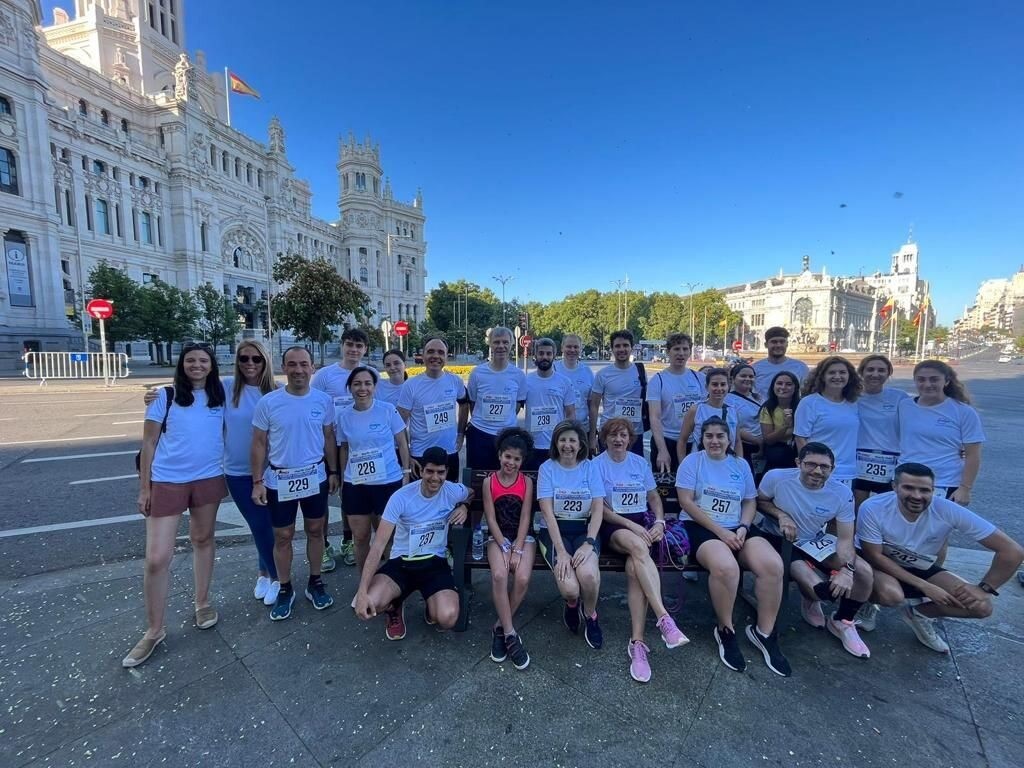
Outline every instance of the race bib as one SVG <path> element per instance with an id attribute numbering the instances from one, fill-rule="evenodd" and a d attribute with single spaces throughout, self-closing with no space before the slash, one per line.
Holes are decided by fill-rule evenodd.
<path id="1" fill-rule="evenodd" d="M 611 505 L 614 512 L 621 515 L 630 515 L 642 513 L 647 509 L 646 496 L 646 490 L 639 484 L 624 484 L 613 484 L 611 496 Z"/>
<path id="2" fill-rule="evenodd" d="M 409 552 L 407 558 L 412 559 L 430 556 L 444 551 L 447 545 L 448 523 L 446 519 L 442 519 L 431 522 L 414 525 L 410 527 L 409 536 Z"/>
<path id="3" fill-rule="evenodd" d="M 277 492 L 279 501 L 288 501 L 312 496 L 319 492 L 318 463 L 306 467 L 290 469 L 282 469 L 276 470 L 278 487 Z"/>
<path id="4" fill-rule="evenodd" d="M 890 483 L 894 478 L 895 471 L 898 461 L 898 454 L 877 450 L 857 449 L 856 455 L 858 478 L 865 481 L 881 483 Z"/>
<path id="5" fill-rule="evenodd" d="M 883 543 L 882 548 L 883 554 L 891 559 L 904 568 L 912 568 L 920 570 L 926 570 L 936 563 L 937 557 L 932 555 L 919 554 L 908 549 L 887 543 Z"/>
<path id="6" fill-rule="evenodd" d="M 362 484 L 379 484 L 383 482 L 385 477 L 385 464 L 382 450 L 378 448 L 349 453 L 349 467 L 352 483 L 357 485 Z"/>
<path id="7" fill-rule="evenodd" d="M 434 433 L 450 429 L 456 425 L 456 406 L 454 402 L 428 404 L 423 407 L 423 411 L 426 422 L 426 427 L 427 433 Z"/>
<path id="8" fill-rule="evenodd" d="M 344 408 L 351 407 L 354 402 L 354 398 L 350 395 L 332 397 L 336 411 Z"/>
<path id="9" fill-rule="evenodd" d="M 741 507 L 742 503 L 741 494 L 738 490 L 718 488 L 705 485 L 698 500 L 698 505 L 712 521 L 726 528 L 735 528 L 740 525 L 741 517 Z"/>
<path id="10" fill-rule="evenodd" d="M 822 562 L 836 552 L 837 544 L 837 538 L 830 534 L 824 532 L 820 532 L 813 537 L 806 539 L 797 539 L 794 543 L 797 548 L 810 555 L 818 562 Z"/>
<path id="11" fill-rule="evenodd" d="M 481 408 L 479 412 L 482 421 L 495 424 L 502 424 L 506 423 L 513 412 L 513 404 L 511 395 L 503 394 L 484 394 L 481 399 Z"/>
<path id="12" fill-rule="evenodd" d="M 673 397 L 673 410 L 677 418 L 681 421 L 689 409 L 693 407 L 695 401 L 687 395 L 681 394 L 675 394 Z"/>
<path id="13" fill-rule="evenodd" d="M 563 489 L 559 488 L 554 491 L 554 513 L 557 518 L 573 520 L 585 519 L 589 516 L 591 504 L 590 492 L 585 489 Z"/>
<path id="14" fill-rule="evenodd" d="M 631 421 L 637 423 L 641 422 L 642 418 L 642 401 L 638 398 L 625 398 L 615 401 L 614 415 Z"/>
<path id="15" fill-rule="evenodd" d="M 537 406 L 529 408 L 529 432 L 541 432 L 550 431 L 557 422 L 559 408 L 556 406 Z"/>

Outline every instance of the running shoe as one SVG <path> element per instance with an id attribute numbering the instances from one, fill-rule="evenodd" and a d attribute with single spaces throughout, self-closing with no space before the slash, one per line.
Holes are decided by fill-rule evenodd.
<path id="1" fill-rule="evenodd" d="M 336 560 L 334 554 L 334 550 L 331 545 L 327 545 L 324 549 L 321 561 L 321 572 L 326 573 L 334 571 L 337 566 Z"/>
<path id="2" fill-rule="evenodd" d="M 906 604 L 900 611 L 900 618 L 911 627 L 920 643 L 939 653 L 949 653 L 949 645 L 940 637 L 935 626 L 935 620 L 918 613 L 915 608 Z"/>
<path id="3" fill-rule="evenodd" d="M 295 593 L 292 589 L 285 593 L 280 591 L 276 601 L 270 613 L 270 617 L 272 621 L 279 621 L 289 619 L 295 599 Z"/>
<path id="4" fill-rule="evenodd" d="M 592 649 L 601 649 L 603 642 L 603 634 L 598 622 L 598 618 L 596 614 L 592 617 L 587 617 L 583 616 L 582 600 L 580 603 L 580 617 L 584 619 L 585 623 L 584 636 L 587 643 Z"/>
<path id="5" fill-rule="evenodd" d="M 145 662 L 152 654 L 158 645 L 164 641 L 166 637 L 166 631 L 161 631 L 160 635 L 156 638 L 151 639 L 144 636 L 133 648 L 129 653 L 122 661 L 123 668 L 133 668 Z"/>
<path id="6" fill-rule="evenodd" d="M 346 540 L 348 541 L 343 541 L 340 552 L 344 565 L 350 567 L 356 565 L 356 559 L 353 540 Z"/>
<path id="7" fill-rule="evenodd" d="M 312 604 L 317 611 L 324 610 L 332 606 L 334 602 L 333 597 L 328 594 L 322 581 L 318 581 L 306 587 L 305 596 Z"/>
<path id="8" fill-rule="evenodd" d="M 876 604 L 868 602 L 863 604 L 855 616 L 854 620 L 860 630 L 865 631 L 873 631 L 876 627 L 878 614 L 880 613 L 880 607 Z"/>
<path id="9" fill-rule="evenodd" d="M 578 633 L 580 624 L 580 609 L 579 604 L 571 606 L 566 602 L 564 606 L 563 615 L 563 621 L 566 627 L 574 634 Z"/>
<path id="10" fill-rule="evenodd" d="M 827 620 L 827 630 L 841 641 L 845 650 L 852 655 L 861 658 L 870 658 L 870 651 L 857 632 L 857 628 L 854 622 L 845 620 L 838 620 L 833 616 Z"/>
<path id="11" fill-rule="evenodd" d="M 649 649 L 642 641 L 630 640 L 627 646 L 627 653 L 630 660 L 629 672 L 631 677 L 636 681 L 642 683 L 646 683 L 650 681 L 651 677 L 651 669 L 648 660 Z"/>
<path id="12" fill-rule="evenodd" d="M 826 625 L 826 620 L 823 611 L 821 601 L 808 599 L 801 594 L 801 614 L 806 623 L 815 628 L 824 628 Z"/>
<path id="13" fill-rule="evenodd" d="M 517 670 L 525 670 L 529 665 L 530 661 L 530 657 L 517 633 L 505 637 L 504 640 L 508 656 Z"/>
<path id="14" fill-rule="evenodd" d="M 735 671 L 744 672 L 746 665 L 746 661 L 741 651 L 734 630 L 727 628 L 716 627 L 713 634 L 718 647 L 720 659 L 724 665 Z"/>
<path id="15" fill-rule="evenodd" d="M 497 663 L 504 662 L 508 656 L 503 628 L 499 625 L 493 629 L 492 636 L 492 640 L 490 656 L 491 660 Z"/>
<path id="16" fill-rule="evenodd" d="M 386 639 L 393 641 L 398 641 L 403 639 L 406 635 L 406 626 L 404 620 L 404 601 L 398 608 L 386 611 L 386 622 L 385 633 Z"/>
<path id="17" fill-rule="evenodd" d="M 253 593 L 255 599 L 263 600 L 266 596 L 272 581 L 269 577 L 263 576 L 258 576 Z"/>
<path id="18" fill-rule="evenodd" d="M 752 644 L 760 650 L 769 669 L 780 676 L 789 677 L 792 673 L 789 662 L 782 653 L 778 644 L 777 631 L 773 630 L 768 636 L 763 636 L 755 626 L 751 624 L 746 626 L 746 635 Z"/>
<path id="19" fill-rule="evenodd" d="M 271 582 L 263 599 L 263 605 L 272 606 L 276 603 L 280 590 L 280 582 L 275 580 Z"/>
<path id="20" fill-rule="evenodd" d="M 669 614 L 665 614 L 662 618 L 657 621 L 656 626 L 660 632 L 663 640 L 667 648 L 672 649 L 683 645 L 689 642 L 688 638 L 677 626 L 674 620 Z"/>

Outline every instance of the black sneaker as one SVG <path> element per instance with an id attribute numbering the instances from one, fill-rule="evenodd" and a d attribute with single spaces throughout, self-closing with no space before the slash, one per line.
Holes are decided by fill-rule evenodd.
<path id="1" fill-rule="evenodd" d="M 512 634 L 504 637 L 504 644 L 507 650 L 507 654 L 511 659 L 513 664 L 517 670 L 522 670 L 528 667 L 530 662 L 530 656 L 523 645 L 520 637 L 516 634 Z"/>
<path id="2" fill-rule="evenodd" d="M 587 644 L 594 649 L 601 649 L 603 642 L 603 634 L 598 622 L 596 614 L 593 618 L 583 617 L 582 601 L 580 604 L 580 616 L 585 619 L 585 627 L 584 634 Z"/>
<path id="3" fill-rule="evenodd" d="M 770 635 L 764 636 L 757 630 L 755 625 L 746 625 L 746 635 L 752 644 L 760 650 L 769 669 L 780 676 L 787 677 L 791 676 L 792 672 L 789 662 L 782 653 L 778 644 L 777 631 L 773 630 Z"/>
<path id="4" fill-rule="evenodd" d="M 574 634 L 578 633 L 580 624 L 580 610 L 579 605 L 570 607 L 569 603 L 565 603 L 563 613 L 563 620 L 567 628 Z"/>
<path id="5" fill-rule="evenodd" d="M 308 585 L 305 591 L 305 596 L 312 604 L 315 609 L 319 611 L 324 610 L 332 606 L 334 602 L 333 598 L 326 591 L 323 582 L 319 580 Z"/>
<path id="6" fill-rule="evenodd" d="M 499 663 L 504 662 L 507 657 L 505 638 L 502 627 L 498 626 L 493 629 L 490 657 L 492 661 Z"/>
<path id="7" fill-rule="evenodd" d="M 718 646 L 719 655 L 723 664 L 734 671 L 742 672 L 745 670 L 746 662 L 738 644 L 735 632 L 727 628 L 721 628 L 716 627 L 713 634 Z"/>

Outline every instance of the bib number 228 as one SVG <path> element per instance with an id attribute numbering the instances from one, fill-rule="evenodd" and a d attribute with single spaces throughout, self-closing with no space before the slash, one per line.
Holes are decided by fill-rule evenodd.
<path id="1" fill-rule="evenodd" d="M 374 461 L 357 462 L 357 477 L 364 477 L 376 475 L 376 467 Z"/>

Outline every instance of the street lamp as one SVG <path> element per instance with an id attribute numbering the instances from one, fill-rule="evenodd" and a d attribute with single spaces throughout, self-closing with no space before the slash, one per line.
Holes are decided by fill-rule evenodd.
<path id="1" fill-rule="evenodd" d="M 507 320 L 506 316 L 507 310 L 505 299 L 506 283 L 516 278 L 510 275 L 499 274 L 491 277 L 496 281 L 501 283 L 502 289 L 502 323 L 503 327 L 507 327 Z"/>
<path id="2" fill-rule="evenodd" d="M 690 314 L 689 333 L 690 337 L 692 338 L 694 333 L 694 317 L 693 296 L 694 290 L 703 284 L 699 281 L 694 282 L 684 282 L 680 284 L 687 287 L 689 294 L 689 304 Z"/>

